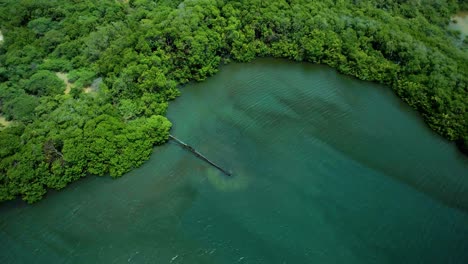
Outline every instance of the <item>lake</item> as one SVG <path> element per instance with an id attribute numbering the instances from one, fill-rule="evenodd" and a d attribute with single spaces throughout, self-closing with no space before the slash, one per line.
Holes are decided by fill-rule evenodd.
<path id="1" fill-rule="evenodd" d="M 329 67 L 274 59 L 258 59 L 248 64 L 233 63 L 222 67 L 219 73 L 203 82 L 189 84 L 182 88 L 182 96 L 170 104 L 168 116 L 174 123 L 172 133 L 220 165 L 233 172 L 233 177 L 228 177 L 173 142 L 156 148 L 150 160 L 141 167 L 116 180 L 105 177 L 88 177 L 59 192 L 52 192 L 41 202 L 29 206 L 18 200 L 0 205 L 0 263 L 319 263 L 468 263 L 468 159 L 459 152 L 454 145 L 432 132 L 415 112 L 399 100 L 387 87 L 341 75 Z"/>

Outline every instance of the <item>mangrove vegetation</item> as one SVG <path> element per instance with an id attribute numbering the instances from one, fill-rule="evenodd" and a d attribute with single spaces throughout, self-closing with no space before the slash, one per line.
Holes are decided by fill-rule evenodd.
<path id="1" fill-rule="evenodd" d="M 0 202 L 20 197 L 30 203 L 40 200 L 48 189 L 62 189 L 70 183 L 88 175 L 109 175 L 117 178 L 148 159 L 153 147 L 168 140 L 171 123 L 165 116 L 169 101 L 180 95 L 177 87 L 191 81 L 201 81 L 216 73 L 221 65 L 234 61 L 248 62 L 257 57 L 276 57 L 329 65 L 340 72 L 365 80 L 379 82 L 391 87 L 399 97 L 419 112 L 429 126 L 440 135 L 455 142 L 462 151 L 468 152 L 468 73 L 467 40 L 459 41 L 460 32 L 449 30 L 448 25 L 453 14 L 468 7 L 467 1 L 439 0 L 399 1 L 395 0 L 192 0 L 178 1 L 160 0 L 7 0 L 0 2 L 0 29 L 4 38 L 0 42 L 0 117 L 5 120 L 0 125 Z"/>

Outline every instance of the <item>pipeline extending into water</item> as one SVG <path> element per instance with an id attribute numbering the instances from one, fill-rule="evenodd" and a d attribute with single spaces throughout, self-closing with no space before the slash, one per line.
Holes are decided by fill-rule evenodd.
<path id="1" fill-rule="evenodd" d="M 191 146 L 185 143 L 179 139 L 172 135 L 169 135 L 169 137 L 178 143 L 183 147 L 193 153 L 194 155 L 208 163 L 222 172 L 226 175 L 228 176 L 232 176 L 232 173 L 221 167 L 203 155 Z"/>

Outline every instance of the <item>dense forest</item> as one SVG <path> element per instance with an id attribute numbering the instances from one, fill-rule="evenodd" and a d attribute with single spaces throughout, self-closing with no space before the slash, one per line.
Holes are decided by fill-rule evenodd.
<path id="1" fill-rule="evenodd" d="M 5 0 L 0 3 L 0 29 L 5 39 L 0 44 L 0 115 L 6 120 L 0 129 L 0 202 L 20 197 L 31 203 L 42 198 L 48 188 L 61 189 L 71 182 L 88 175 L 109 175 L 117 177 L 147 161 L 154 146 L 167 141 L 171 124 L 164 116 L 169 102 L 179 95 L 177 87 L 191 81 L 201 81 L 217 72 L 220 65 L 233 61 L 248 62 L 261 55 L 329 65 L 340 72 L 365 80 L 380 82 L 392 88 L 398 96 L 418 111 L 433 130 L 450 140 L 456 141 L 462 151 L 468 151 L 468 134 L 467 41 L 459 41 L 459 33 L 447 30 L 450 18 L 456 11 L 468 8 L 467 1 L 445 0 L 268 0 L 192 0 L 178 1 L 160 0 Z"/>

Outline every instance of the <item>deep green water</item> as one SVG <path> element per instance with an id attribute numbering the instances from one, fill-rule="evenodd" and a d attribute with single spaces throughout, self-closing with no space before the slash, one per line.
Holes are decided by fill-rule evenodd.
<path id="1" fill-rule="evenodd" d="M 157 148 L 149 162 L 116 181 L 106 177 L 90 177 L 72 185 L 63 191 L 50 194 L 45 200 L 31 206 L 18 201 L 0 205 L 0 263 L 328 263 L 468 263 L 468 159 L 460 154 L 453 145 L 431 132 L 414 112 L 396 98 L 388 88 L 343 76 L 328 67 L 261 58 L 250 64 L 233 64 L 226 66 L 215 76 L 204 82 L 183 87 L 183 95 L 170 105 L 169 115 L 174 124 L 173 134 L 192 145 L 209 157 L 234 172 L 235 176 L 229 179 L 173 142 Z"/>

